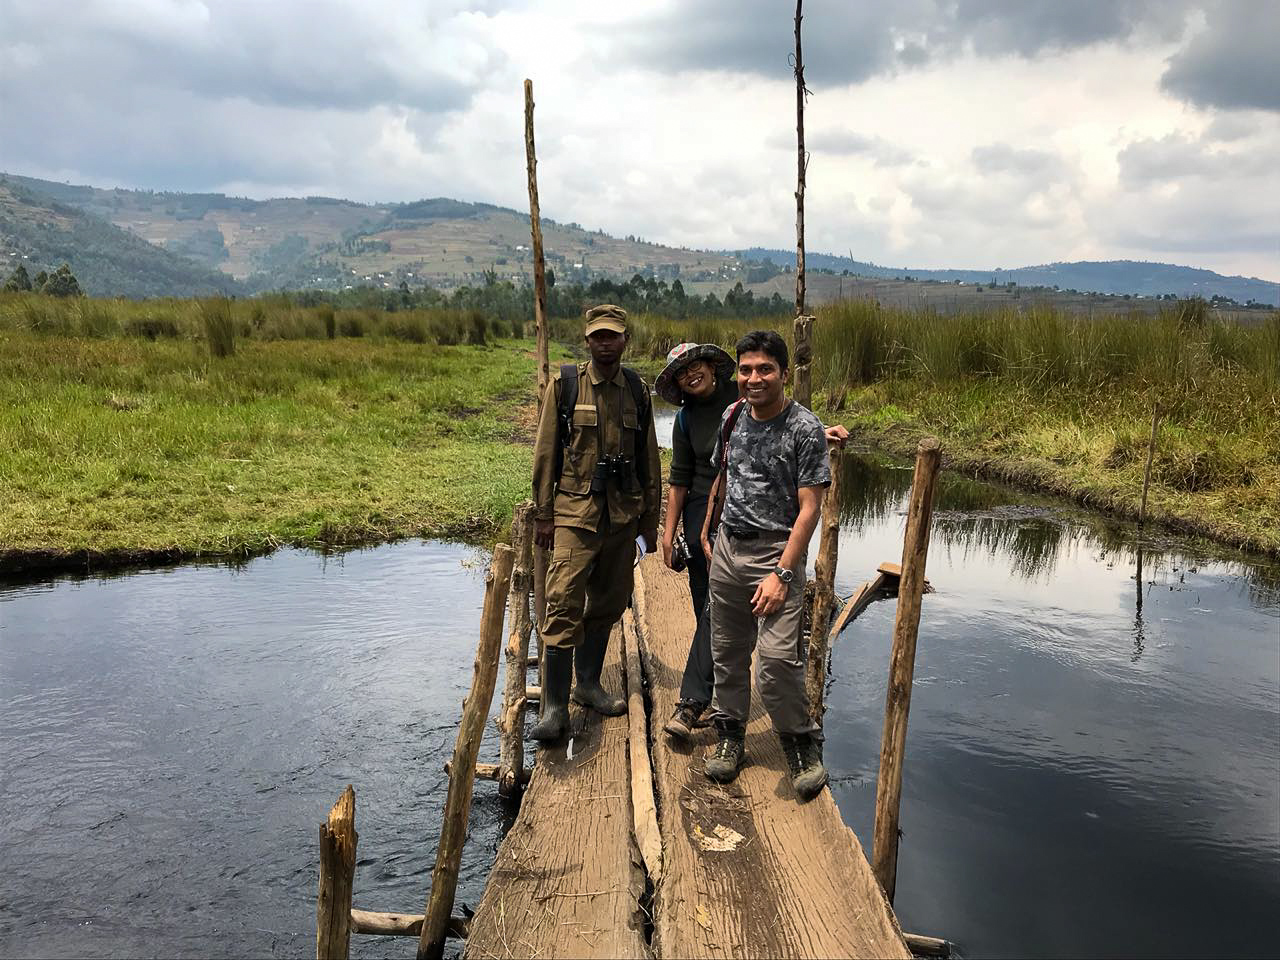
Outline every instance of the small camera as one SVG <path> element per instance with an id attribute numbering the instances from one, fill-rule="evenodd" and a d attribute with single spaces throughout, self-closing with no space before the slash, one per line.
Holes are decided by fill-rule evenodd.
<path id="1" fill-rule="evenodd" d="M 685 570 L 691 558 L 691 552 L 684 535 L 677 536 L 673 544 L 672 555 L 672 569 L 677 572 Z"/>

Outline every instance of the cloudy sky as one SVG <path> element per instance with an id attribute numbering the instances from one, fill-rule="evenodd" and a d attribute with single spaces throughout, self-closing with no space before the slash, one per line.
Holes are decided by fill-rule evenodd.
<path id="1" fill-rule="evenodd" d="M 97 185 L 219 191 L 256 197 L 321 194 L 365 201 L 402 201 L 440 195 L 526 208 L 521 80 L 535 81 L 541 208 L 548 217 L 667 243 L 716 248 L 794 245 L 795 99 L 791 65 L 794 6 L 787 0 L 688 0 L 684 3 L 523 0 L 381 2 L 321 0 L 80 2 L 51 8 L 47 0 L 0 0 L 0 170 Z M 805 5 L 809 248 L 895 266 L 984 268 L 1080 259 L 1156 259 L 1280 281 L 1280 0 L 1008 0 L 808 0 Z"/>

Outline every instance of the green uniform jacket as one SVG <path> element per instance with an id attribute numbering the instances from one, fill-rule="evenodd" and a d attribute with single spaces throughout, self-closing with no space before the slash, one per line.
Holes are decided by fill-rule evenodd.
<path id="1" fill-rule="evenodd" d="M 611 529 L 617 529 L 636 519 L 640 532 L 657 528 L 661 479 L 661 464 L 651 410 L 647 422 L 641 425 L 634 398 L 620 367 L 612 379 L 605 381 L 591 362 L 579 363 L 578 394 L 574 410 L 571 443 L 564 451 L 562 476 L 555 477 L 558 403 L 562 386 L 559 369 L 555 370 L 543 398 L 534 454 L 533 491 L 537 520 L 554 520 L 557 526 L 570 526 L 599 531 L 606 497 L 590 494 L 590 485 L 596 462 L 604 455 L 622 454 L 635 460 L 642 487 L 634 492 L 623 490 L 613 478 L 607 484 L 607 499 Z M 647 461 L 647 469 L 641 467 L 641 460 Z"/>

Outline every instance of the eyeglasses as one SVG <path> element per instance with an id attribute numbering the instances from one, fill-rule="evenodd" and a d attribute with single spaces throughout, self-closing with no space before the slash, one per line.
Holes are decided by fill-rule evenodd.
<path id="1" fill-rule="evenodd" d="M 682 384 L 686 382 L 692 377 L 695 372 L 700 373 L 704 376 L 708 374 L 709 369 L 704 360 L 695 360 L 681 370 L 676 376 L 677 383 Z"/>

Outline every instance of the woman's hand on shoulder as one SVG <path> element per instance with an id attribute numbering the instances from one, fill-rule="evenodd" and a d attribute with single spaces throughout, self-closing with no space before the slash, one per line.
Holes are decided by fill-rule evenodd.
<path id="1" fill-rule="evenodd" d="M 849 431 L 842 425 L 838 424 L 831 426 L 825 427 L 824 430 L 827 442 L 842 448 L 846 445 L 849 435 Z"/>

